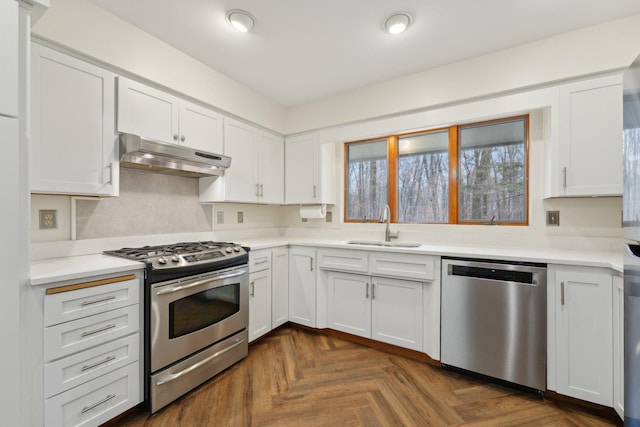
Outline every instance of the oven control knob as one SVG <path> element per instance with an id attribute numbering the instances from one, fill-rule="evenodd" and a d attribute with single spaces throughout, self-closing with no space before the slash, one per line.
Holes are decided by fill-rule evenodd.
<path id="1" fill-rule="evenodd" d="M 167 261 L 165 257 L 161 257 L 158 259 L 158 263 L 162 265 L 164 265 L 168 262 Z"/>
<path id="2" fill-rule="evenodd" d="M 232 247 L 226 247 L 225 251 L 227 252 L 225 253 L 232 253 L 233 251 Z"/>
<path id="3" fill-rule="evenodd" d="M 179 261 L 179 260 L 178 256 L 174 255 L 171 259 L 172 262 L 174 263 L 178 263 Z"/>
<path id="4" fill-rule="evenodd" d="M 241 251 L 241 247 L 240 246 L 236 246 L 232 249 L 236 252 L 240 252 Z"/>

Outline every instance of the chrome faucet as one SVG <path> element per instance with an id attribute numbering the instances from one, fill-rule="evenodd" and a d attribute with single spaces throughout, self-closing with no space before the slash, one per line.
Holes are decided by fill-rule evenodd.
<path id="1" fill-rule="evenodd" d="M 392 232 L 390 229 L 390 209 L 387 203 L 383 209 L 379 221 L 381 223 L 386 221 L 385 236 L 385 242 L 389 242 L 393 238 L 398 238 L 399 234 L 399 230 Z"/>

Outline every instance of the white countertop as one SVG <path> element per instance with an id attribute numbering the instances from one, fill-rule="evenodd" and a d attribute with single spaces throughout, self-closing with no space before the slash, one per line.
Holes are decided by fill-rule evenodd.
<path id="1" fill-rule="evenodd" d="M 101 254 L 95 254 L 91 255 L 87 255 L 59 258 L 55 258 L 33 261 L 31 265 L 31 274 L 30 279 L 31 285 L 40 285 L 49 284 L 61 281 L 83 279 L 87 277 L 135 270 L 145 268 L 143 263 Z"/>
<path id="2" fill-rule="evenodd" d="M 623 272 L 622 253 L 559 249 L 499 247 L 495 246 L 447 245 L 424 244 L 414 248 L 398 247 L 386 247 L 349 244 L 345 241 L 310 239 L 312 238 L 274 238 L 247 239 L 237 242 L 254 250 L 266 249 L 280 246 L 293 245 L 329 248 L 425 254 L 430 255 L 517 261 L 608 268 L 618 272 Z M 85 255 L 45 259 L 31 262 L 31 286 L 43 285 L 68 280 L 81 279 L 92 276 L 135 270 L 145 268 L 143 263 L 100 254 Z"/>
<path id="3" fill-rule="evenodd" d="M 619 272 L 623 271 L 623 254 L 618 252 L 567 250 L 569 249 L 519 248 L 492 246 L 452 245 L 434 245 L 424 244 L 414 248 L 398 247 L 386 247 L 348 244 L 344 241 L 309 239 L 292 239 L 264 238 L 266 239 L 245 240 L 240 242 L 243 246 L 248 246 L 253 250 L 257 250 L 286 245 L 293 245 L 347 249 L 355 249 L 371 251 L 387 251 L 424 254 L 430 255 L 517 261 L 608 268 Z"/>

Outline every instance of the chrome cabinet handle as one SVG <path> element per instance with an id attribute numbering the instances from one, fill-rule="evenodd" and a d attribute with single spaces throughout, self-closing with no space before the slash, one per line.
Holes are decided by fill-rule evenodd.
<path id="1" fill-rule="evenodd" d="M 268 258 L 264 258 L 262 261 L 258 261 L 254 262 L 254 265 L 258 265 L 265 264 L 268 262 Z"/>
<path id="2" fill-rule="evenodd" d="M 176 141 L 177 141 L 179 137 L 178 134 L 174 134 L 173 136 L 173 140 Z"/>
<path id="3" fill-rule="evenodd" d="M 113 296 L 108 296 L 100 299 L 89 301 L 85 301 L 81 303 L 81 306 L 87 306 L 103 302 L 111 300 L 116 299 L 116 297 L 112 295 Z"/>
<path id="4" fill-rule="evenodd" d="M 262 197 L 263 195 L 263 184 L 260 184 L 259 187 L 260 188 L 259 192 L 259 196 Z"/>
<path id="5" fill-rule="evenodd" d="M 366 286 L 366 294 L 365 296 L 367 300 L 369 297 L 369 284 L 367 281 Z"/>
<path id="6" fill-rule="evenodd" d="M 564 282 L 561 282 L 561 305 L 565 306 L 565 295 Z"/>
<path id="7" fill-rule="evenodd" d="M 108 168 L 109 168 L 109 176 L 108 181 L 104 183 L 105 185 L 108 184 L 113 184 L 113 179 L 114 171 L 113 162 L 105 166 Z"/>
<path id="8" fill-rule="evenodd" d="M 156 382 L 156 386 L 163 385 L 173 381 L 186 374 L 204 365 L 212 360 L 217 357 L 233 349 L 244 342 L 244 338 L 236 342 L 232 345 L 224 349 L 217 352 L 203 360 L 191 366 L 180 372 L 173 374 L 169 376 L 164 380 Z"/>
<path id="9" fill-rule="evenodd" d="M 111 394 L 106 397 L 98 402 L 95 403 L 82 409 L 81 412 L 83 414 L 112 399 L 116 397 L 116 395 L 115 394 Z"/>
<path id="10" fill-rule="evenodd" d="M 563 170 L 563 189 L 566 189 L 567 185 L 567 167 L 564 167 Z"/>
<path id="11" fill-rule="evenodd" d="M 372 284 L 371 291 L 371 298 L 372 300 L 375 299 L 375 284 Z"/>
<path id="12" fill-rule="evenodd" d="M 310 257 L 310 271 L 313 271 L 314 269 L 313 263 L 313 259 L 314 258 Z"/>
<path id="13" fill-rule="evenodd" d="M 242 275 L 246 273 L 247 269 L 243 269 L 232 273 L 223 275 L 210 277 L 187 284 L 184 285 L 174 286 L 167 289 L 163 289 L 155 293 L 157 296 L 167 294 L 194 287 L 200 286 L 206 283 L 213 281 L 217 281 Z"/>
<path id="14" fill-rule="evenodd" d="M 116 357 L 114 356 L 109 356 L 103 360 L 92 364 L 83 366 L 81 369 L 82 372 L 93 369 L 94 368 L 112 361 L 116 359 Z"/>
<path id="15" fill-rule="evenodd" d="M 251 281 L 250 283 L 251 287 L 250 292 L 250 296 L 253 297 L 255 296 L 255 281 Z"/>
<path id="16" fill-rule="evenodd" d="M 187 139 L 186 138 L 183 134 L 180 139 L 181 142 L 183 142 Z"/>
<path id="17" fill-rule="evenodd" d="M 317 196 L 317 186 L 315 185 L 313 185 L 313 198 L 315 199 Z"/>
<path id="18" fill-rule="evenodd" d="M 116 327 L 116 325 L 114 324 L 110 324 L 98 329 L 92 331 L 84 332 L 81 335 L 82 338 L 92 335 L 112 329 Z"/>

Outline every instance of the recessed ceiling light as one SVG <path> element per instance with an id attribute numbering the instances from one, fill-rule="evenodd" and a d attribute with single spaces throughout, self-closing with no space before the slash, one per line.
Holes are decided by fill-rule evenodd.
<path id="1" fill-rule="evenodd" d="M 407 29 L 411 22 L 411 17 L 408 13 L 404 12 L 395 12 L 384 19 L 383 23 L 383 27 L 386 32 L 390 34 L 398 34 L 403 32 Z"/>
<path id="2" fill-rule="evenodd" d="M 228 24 L 238 31 L 245 33 L 249 32 L 253 27 L 255 22 L 255 18 L 247 12 L 242 10 L 229 10 L 226 15 L 225 18 Z"/>

